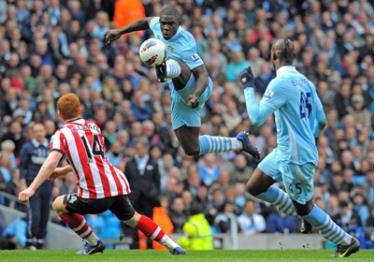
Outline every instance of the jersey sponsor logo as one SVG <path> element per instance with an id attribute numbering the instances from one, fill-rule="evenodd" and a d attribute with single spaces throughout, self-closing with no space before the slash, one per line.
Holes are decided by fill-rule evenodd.
<path id="1" fill-rule="evenodd" d="M 199 55 L 196 53 L 194 53 L 191 57 L 194 62 L 200 59 Z"/>
<path id="2" fill-rule="evenodd" d="M 273 91 L 269 90 L 266 90 L 266 91 L 263 96 L 264 98 L 268 100 L 272 98 L 274 94 Z"/>

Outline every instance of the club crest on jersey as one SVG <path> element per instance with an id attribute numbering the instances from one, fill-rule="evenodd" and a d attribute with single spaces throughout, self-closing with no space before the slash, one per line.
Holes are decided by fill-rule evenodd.
<path id="1" fill-rule="evenodd" d="M 271 90 L 266 90 L 266 91 L 263 96 L 265 99 L 271 99 L 274 94 Z"/>

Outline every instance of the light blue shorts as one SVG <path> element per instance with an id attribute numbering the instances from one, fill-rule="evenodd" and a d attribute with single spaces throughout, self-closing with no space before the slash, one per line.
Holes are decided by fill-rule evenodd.
<path id="1" fill-rule="evenodd" d="M 209 78 L 208 86 L 199 99 L 199 103 L 197 107 L 193 108 L 188 105 L 188 97 L 195 91 L 196 87 L 196 80 L 193 74 L 192 74 L 186 85 L 183 89 L 176 91 L 173 86 L 173 83 L 169 82 L 169 86 L 171 95 L 171 108 L 172 126 L 173 130 L 185 125 L 191 127 L 201 127 L 201 112 L 203 107 L 205 103 L 209 98 L 212 92 L 212 80 Z"/>
<path id="2" fill-rule="evenodd" d="M 279 161 L 276 155 L 276 150 L 274 150 L 269 154 L 259 163 L 258 167 L 262 172 L 271 177 L 275 181 L 283 183 L 286 191 L 291 199 L 301 204 L 305 204 L 312 199 L 314 191 L 314 183 L 315 165 L 311 163 L 308 163 L 301 165 Z"/>

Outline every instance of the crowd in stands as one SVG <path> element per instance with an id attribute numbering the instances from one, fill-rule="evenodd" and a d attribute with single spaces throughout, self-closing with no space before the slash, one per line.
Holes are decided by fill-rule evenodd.
<path id="1" fill-rule="evenodd" d="M 188 216 L 191 203 L 197 201 L 205 206 L 204 213 L 216 233 L 228 232 L 230 217 L 238 217 L 240 233 L 251 235 L 258 232 L 271 232 L 292 233 L 298 230 L 296 219 L 279 213 L 272 207 L 252 198 L 246 193 L 245 184 L 257 165 L 256 161 L 247 155 L 233 153 L 209 154 L 196 161 L 184 155 L 171 128 L 169 90 L 157 81 L 156 72 L 142 64 L 138 56 L 138 48 L 143 40 L 150 36 L 150 32 L 128 35 L 105 47 L 102 41 L 105 32 L 112 27 L 114 1 L 94 0 L 87 1 L 71 0 L 9 0 L 0 2 L 0 190 L 17 195 L 19 180 L 19 156 L 22 145 L 30 139 L 29 125 L 33 122 L 44 122 L 49 138 L 62 123 L 57 120 L 55 102 L 60 95 L 71 92 L 78 94 L 82 102 L 83 117 L 95 121 L 101 128 L 106 140 L 106 147 L 110 161 L 123 170 L 135 151 L 135 142 L 142 137 L 148 138 L 151 156 L 158 164 L 160 176 L 160 204 L 166 208 L 174 224 L 175 233 L 179 233 Z M 321 0 L 283 1 L 256 0 L 232 1 L 172 0 L 168 1 L 144 0 L 146 16 L 158 16 L 163 4 L 177 5 L 181 11 L 182 25 L 190 31 L 196 39 L 198 52 L 204 60 L 214 84 L 212 95 L 206 105 L 202 119 L 201 134 L 233 136 L 240 130 L 250 130 L 252 139 L 264 157 L 276 146 L 275 123 L 272 116 L 260 129 L 252 128 L 246 112 L 243 92 L 236 81 L 239 72 L 251 64 L 256 77 L 256 92 L 261 97 L 268 83 L 275 75 L 270 60 L 270 48 L 275 38 L 288 37 L 294 40 L 296 68 L 314 82 L 325 109 L 329 126 L 317 140 L 320 158 L 315 177 L 315 202 L 330 214 L 339 225 L 363 239 L 370 239 L 373 226 L 374 191 L 373 95 L 374 89 L 374 22 L 373 2 L 364 0 L 325 1 Z M 120 227 L 109 214 L 88 219 L 102 233 L 108 237 L 121 235 Z M 74 175 L 55 180 L 52 197 L 73 191 L 76 185 Z M 99 227 L 113 226 L 112 235 Z M 0 198 L 2 205 L 7 203 Z"/>

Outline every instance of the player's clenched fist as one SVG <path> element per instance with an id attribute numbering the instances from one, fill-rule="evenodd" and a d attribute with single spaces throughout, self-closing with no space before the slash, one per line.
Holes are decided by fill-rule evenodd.
<path id="1" fill-rule="evenodd" d="M 26 189 L 19 193 L 18 197 L 19 201 L 24 202 L 24 203 L 28 202 L 30 198 L 34 195 L 35 191 L 33 189 L 29 188 Z"/>
<path id="2" fill-rule="evenodd" d="M 190 95 L 188 98 L 188 102 L 189 106 L 193 108 L 197 107 L 199 102 L 199 98 L 195 95 Z"/>
<path id="3" fill-rule="evenodd" d="M 113 29 L 109 30 L 105 33 L 104 38 L 104 43 L 106 46 L 110 44 L 113 41 L 118 39 L 121 35 L 120 31 L 117 29 Z"/>

